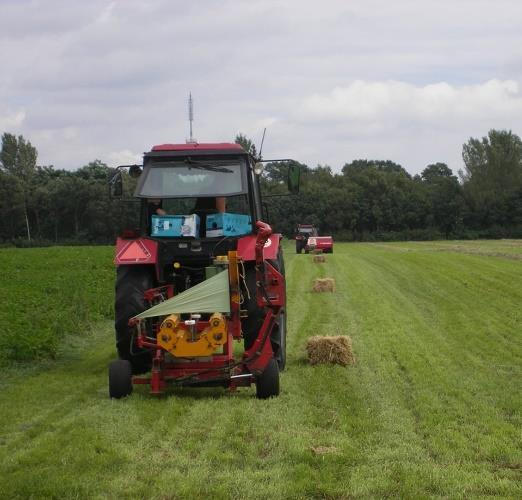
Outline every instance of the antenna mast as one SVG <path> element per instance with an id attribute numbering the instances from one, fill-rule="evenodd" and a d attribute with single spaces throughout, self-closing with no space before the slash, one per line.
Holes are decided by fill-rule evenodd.
<path id="1" fill-rule="evenodd" d="M 265 126 L 263 133 L 262 139 L 259 152 L 258 155 L 259 160 L 262 160 L 262 152 L 265 136 L 266 132 L 266 128 Z"/>
<path id="2" fill-rule="evenodd" d="M 191 143 L 192 144 L 197 143 L 193 136 L 193 119 L 194 121 L 193 112 L 193 101 L 191 93 L 189 93 L 188 108 L 189 119 L 190 129 L 190 137 L 187 141 L 187 143 Z"/>

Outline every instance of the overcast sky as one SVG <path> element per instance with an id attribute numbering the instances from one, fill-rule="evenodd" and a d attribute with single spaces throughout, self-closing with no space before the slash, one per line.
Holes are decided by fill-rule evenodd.
<path id="1" fill-rule="evenodd" d="M 312 167 L 320 163 L 337 171 L 346 163 L 358 158 L 389 159 L 401 164 L 411 173 L 420 172 L 429 162 L 446 162 L 455 172 L 462 167 L 461 146 L 471 137 L 483 137 L 490 128 L 506 128 L 522 136 L 522 0 L 335 0 L 249 0 L 121 1 L 0 0 L 0 131 L 22 134 L 38 148 L 40 164 L 73 170 L 97 158 L 112 166 L 137 161 L 153 144 L 185 141 L 189 134 L 187 100 L 190 91 L 194 98 L 194 134 L 199 142 L 231 142 L 239 131 L 260 143 L 264 126 L 268 129 L 262 156 L 269 158 L 291 157 Z"/>

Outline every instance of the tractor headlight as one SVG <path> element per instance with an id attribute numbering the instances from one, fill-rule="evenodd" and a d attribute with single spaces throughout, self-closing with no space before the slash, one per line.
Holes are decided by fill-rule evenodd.
<path id="1" fill-rule="evenodd" d="M 264 165 L 262 163 L 258 162 L 254 165 L 254 173 L 257 175 L 261 175 L 264 169 Z"/>

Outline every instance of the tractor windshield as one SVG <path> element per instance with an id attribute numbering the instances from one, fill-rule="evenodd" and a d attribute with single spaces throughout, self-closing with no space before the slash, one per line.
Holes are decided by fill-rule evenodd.
<path id="1" fill-rule="evenodd" d="M 185 159 L 184 160 L 151 162 L 146 165 L 138 183 L 135 196 L 140 197 L 168 198 L 187 197 L 223 196 L 237 195 L 247 192 L 246 172 L 242 161 L 238 160 L 216 161 L 208 160 L 204 161 Z"/>

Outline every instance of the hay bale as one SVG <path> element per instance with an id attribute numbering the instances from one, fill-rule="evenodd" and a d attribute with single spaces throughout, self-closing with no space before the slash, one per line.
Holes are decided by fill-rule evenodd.
<path id="1" fill-rule="evenodd" d="M 311 250 L 311 253 L 314 255 L 319 255 L 323 253 L 323 250 L 321 249 L 315 249 L 315 248 Z"/>
<path id="2" fill-rule="evenodd" d="M 335 292 L 335 280 L 332 278 L 318 278 L 313 281 L 312 291 L 317 293 L 326 292 Z"/>
<path id="3" fill-rule="evenodd" d="M 316 263 L 324 263 L 325 261 L 326 260 L 324 255 L 320 254 L 313 256 L 313 262 Z"/>
<path id="4" fill-rule="evenodd" d="M 355 360 L 353 355 L 351 338 L 348 336 L 314 336 L 309 338 L 306 348 L 309 362 L 313 365 L 321 363 L 339 364 L 345 366 L 354 364 Z"/>
<path id="5" fill-rule="evenodd" d="M 319 446 L 315 447 L 311 446 L 310 449 L 314 455 L 322 455 L 336 453 L 339 451 L 337 447 L 333 446 Z"/>

